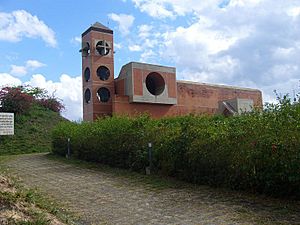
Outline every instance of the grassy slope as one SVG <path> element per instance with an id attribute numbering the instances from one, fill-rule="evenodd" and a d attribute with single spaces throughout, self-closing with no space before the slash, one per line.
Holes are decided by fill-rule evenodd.
<path id="1" fill-rule="evenodd" d="M 13 154 L 19 154 L 37 152 L 47 152 L 51 150 L 51 131 L 54 126 L 59 122 L 65 119 L 60 116 L 59 114 L 49 110 L 39 107 L 35 106 L 25 115 L 15 115 L 15 136 L 0 136 L 0 155 Z"/>
<path id="2" fill-rule="evenodd" d="M 15 156 L 1 156 L 0 159 L 0 224 L 15 225 L 77 225 L 81 224 L 79 218 L 66 209 L 66 206 L 59 203 L 49 196 L 37 189 L 30 189 L 22 185 L 21 180 L 11 173 L 5 164 L 6 161 L 13 160 Z"/>

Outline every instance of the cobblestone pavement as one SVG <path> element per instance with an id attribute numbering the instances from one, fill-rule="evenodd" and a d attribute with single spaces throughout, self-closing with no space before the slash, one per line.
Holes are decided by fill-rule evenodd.
<path id="1" fill-rule="evenodd" d="M 239 193 L 210 188 L 206 186 L 197 186 L 187 185 L 183 187 L 154 188 L 149 184 L 141 182 L 136 182 L 134 177 L 129 177 L 117 175 L 112 171 L 97 169 L 91 169 L 51 159 L 46 154 L 35 154 L 18 156 L 7 163 L 11 171 L 20 177 L 28 187 L 37 187 L 67 206 L 77 214 L 81 216 L 85 224 L 156 224 L 180 224 L 184 225 L 195 224 L 209 225 L 220 224 L 300 224 L 300 212 L 295 202 L 290 211 L 285 204 L 278 200 L 264 198 L 264 199 Z"/>

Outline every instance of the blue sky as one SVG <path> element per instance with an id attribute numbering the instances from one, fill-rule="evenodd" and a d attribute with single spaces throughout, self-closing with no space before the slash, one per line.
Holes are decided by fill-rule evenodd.
<path id="1" fill-rule="evenodd" d="M 177 68 L 177 79 L 258 88 L 263 91 L 264 101 L 274 101 L 275 97 L 273 90 L 283 93 L 299 92 L 300 67 L 300 0 L 287 0 L 283 1 L 265 0 L 208 0 L 204 1 L 194 0 L 113 0 L 109 1 L 93 0 L 79 3 L 69 0 L 52 1 L 48 0 L 0 0 L 0 85 L 24 83 L 42 87 L 55 94 L 64 101 L 67 110 L 63 113 L 68 119 L 79 120 L 82 112 L 81 75 L 80 36 L 92 23 L 98 21 L 114 30 L 115 50 L 115 78 L 117 76 L 121 66 L 131 61 L 138 61 L 173 66 Z"/>

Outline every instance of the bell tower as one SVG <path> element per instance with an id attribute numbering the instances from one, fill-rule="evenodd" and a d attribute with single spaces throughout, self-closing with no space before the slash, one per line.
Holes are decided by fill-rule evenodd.
<path id="1" fill-rule="evenodd" d="M 80 51 L 82 55 L 82 73 L 83 95 L 83 121 L 92 121 L 99 117 L 113 114 L 112 113 L 112 104 L 114 96 L 114 64 L 113 41 L 113 31 L 100 23 L 96 22 L 82 34 L 82 47 Z"/>

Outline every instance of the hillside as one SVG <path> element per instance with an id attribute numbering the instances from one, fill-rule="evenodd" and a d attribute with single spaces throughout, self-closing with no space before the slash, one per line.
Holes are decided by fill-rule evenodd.
<path id="1" fill-rule="evenodd" d="M 30 109 L 28 113 L 21 115 L 15 115 L 15 136 L 0 136 L 0 155 L 12 154 L 16 154 L 38 152 L 46 152 L 50 151 L 51 147 L 51 132 L 54 126 L 61 121 L 66 120 L 57 113 L 39 106 L 35 106 Z"/>

